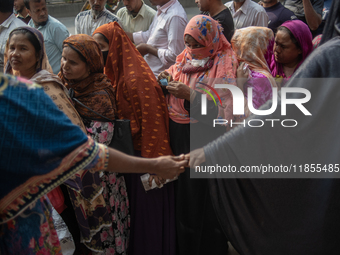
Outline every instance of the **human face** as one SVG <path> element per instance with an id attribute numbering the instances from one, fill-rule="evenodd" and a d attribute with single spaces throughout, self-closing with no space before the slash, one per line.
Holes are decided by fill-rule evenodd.
<path id="1" fill-rule="evenodd" d="M 30 79 L 36 72 L 36 68 L 38 60 L 38 55 L 36 52 L 34 47 L 24 34 L 13 34 L 9 42 L 9 47 L 8 56 L 10 64 L 14 71 L 18 71 L 20 74 L 20 76 Z"/>
<path id="2" fill-rule="evenodd" d="M 45 0 L 41 0 L 40 2 L 35 2 L 31 0 L 29 4 L 30 6 L 30 10 L 28 10 L 28 12 L 31 17 L 33 21 L 36 26 L 42 26 L 46 25 L 48 18 L 48 13 Z"/>
<path id="3" fill-rule="evenodd" d="M 301 53 L 302 55 L 302 50 L 297 47 L 292 41 L 289 34 L 285 31 L 279 30 L 276 35 L 275 39 L 274 50 L 275 61 L 284 65 L 288 67 L 292 67 L 296 66 L 300 59 Z"/>
<path id="4" fill-rule="evenodd" d="M 16 12 L 21 13 L 24 9 L 25 8 L 24 1 L 22 0 L 14 0 L 14 7 L 15 11 L 18 11 Z"/>
<path id="5" fill-rule="evenodd" d="M 126 7 L 129 12 L 134 13 L 138 13 L 142 5 L 142 4 L 141 0 L 123 0 L 123 3 L 125 7 Z"/>
<path id="6" fill-rule="evenodd" d="M 109 49 L 109 45 L 105 40 L 103 35 L 99 33 L 97 33 L 93 35 L 94 40 L 99 44 L 101 51 L 108 51 Z"/>
<path id="7" fill-rule="evenodd" d="M 186 48 L 187 47 L 191 49 L 195 49 L 205 47 L 199 43 L 191 36 L 187 34 L 186 34 L 184 39 L 185 41 Z"/>
<path id="8" fill-rule="evenodd" d="M 276 4 L 277 4 L 278 0 L 262 0 L 263 4 L 264 5 L 262 6 L 267 8 L 272 6 Z"/>
<path id="9" fill-rule="evenodd" d="M 89 1 L 91 8 L 94 12 L 99 14 L 104 8 L 105 4 L 106 4 L 106 0 L 89 0 Z"/>
<path id="10" fill-rule="evenodd" d="M 209 11 L 210 7 L 209 9 L 210 1 L 208 0 L 195 0 L 195 2 L 197 5 L 200 11 L 205 12 L 205 11 Z"/>
<path id="11" fill-rule="evenodd" d="M 81 81 L 88 77 L 90 73 L 89 68 L 85 62 L 83 62 L 78 53 L 74 50 L 66 45 L 63 49 L 61 63 L 61 70 L 65 78 L 69 80 L 80 81 Z"/>

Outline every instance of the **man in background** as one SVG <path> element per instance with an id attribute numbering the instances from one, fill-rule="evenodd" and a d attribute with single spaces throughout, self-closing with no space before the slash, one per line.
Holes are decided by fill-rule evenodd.
<path id="1" fill-rule="evenodd" d="M 75 23 L 75 33 L 78 34 L 86 34 L 92 36 L 92 35 L 96 28 L 100 27 L 101 25 L 116 21 L 121 25 L 119 18 L 105 8 L 106 0 L 89 0 L 90 5 L 92 9 L 85 11 L 81 12 L 76 16 Z"/>
<path id="2" fill-rule="evenodd" d="M 313 38 L 316 34 L 316 31 L 320 25 L 322 21 L 322 13 L 324 4 L 324 0 L 286 0 L 284 6 L 290 10 L 295 14 L 298 19 L 306 23 L 309 27 L 313 35 Z"/>
<path id="3" fill-rule="evenodd" d="M 31 19 L 28 25 L 37 29 L 41 32 L 44 38 L 45 48 L 48 59 L 51 66 L 54 74 L 58 74 L 60 70 L 60 63 L 63 47 L 63 42 L 69 35 L 67 28 L 60 22 L 56 19 L 48 15 L 46 4 L 46 0 L 25 0 L 25 5 L 31 18 Z"/>
<path id="4" fill-rule="evenodd" d="M 232 37 L 234 33 L 234 22 L 230 11 L 222 2 L 222 0 L 195 0 L 195 2 L 202 13 L 210 16 L 215 20 L 219 22 L 223 28 L 223 33 L 227 40 L 230 42 Z"/>
<path id="5" fill-rule="evenodd" d="M 329 15 L 330 8 L 333 0 L 324 0 L 324 6 L 322 14 L 322 22 L 317 30 L 316 34 L 322 34 L 323 32 L 323 30 L 325 26 L 326 21 Z"/>
<path id="6" fill-rule="evenodd" d="M 163 71 L 167 69 L 175 63 L 177 55 L 178 55 L 185 49 L 184 38 L 184 31 L 188 21 L 185 10 L 179 2 L 178 0 L 151 0 L 151 4 L 157 6 L 157 13 L 149 29 L 145 32 L 141 31 L 133 33 L 127 33 L 131 41 L 137 45 L 137 48 L 148 64 L 156 77 Z"/>
<path id="7" fill-rule="evenodd" d="M 0 72 L 3 72 L 5 63 L 4 62 L 4 53 L 7 40 L 11 31 L 17 27 L 24 26 L 26 26 L 26 24 L 20 20 L 16 18 L 14 14 L 13 15 L 13 10 L 14 0 L 0 0 Z"/>
<path id="8" fill-rule="evenodd" d="M 125 31 L 132 33 L 140 31 L 147 31 L 149 28 L 154 18 L 156 11 L 147 5 L 141 0 L 123 0 L 124 7 L 120 9 L 117 13 L 117 15 L 121 21 Z"/>
<path id="9" fill-rule="evenodd" d="M 24 0 L 14 0 L 14 9 L 17 13 L 16 17 L 18 18 L 27 24 L 28 24 L 31 19 L 30 15 L 29 15 L 26 6 L 25 8 Z"/>
<path id="10" fill-rule="evenodd" d="M 224 6 L 228 7 L 232 15 L 234 21 L 235 29 L 237 29 L 250 26 L 257 26 L 268 27 L 268 16 L 266 12 L 263 7 L 256 3 L 250 0 L 232 0 L 234 1 L 227 2 Z"/>
<path id="11" fill-rule="evenodd" d="M 268 24 L 268 28 L 272 29 L 275 34 L 277 27 L 281 26 L 285 21 L 298 19 L 297 18 L 293 12 L 286 8 L 277 0 L 262 0 L 262 5 L 267 13 L 269 20 Z"/>

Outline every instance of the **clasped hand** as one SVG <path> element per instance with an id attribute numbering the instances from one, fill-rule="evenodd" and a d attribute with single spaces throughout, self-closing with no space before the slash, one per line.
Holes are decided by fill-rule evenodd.
<path id="1" fill-rule="evenodd" d="M 167 86 L 166 87 L 166 88 L 170 94 L 171 94 L 177 98 L 182 99 L 184 99 L 190 102 L 190 94 L 191 90 L 190 87 L 183 83 L 179 81 L 173 81 L 172 77 L 168 72 L 164 71 L 160 73 L 158 77 L 158 83 L 162 86 L 160 83 L 160 80 L 165 78 L 166 79 L 169 81 Z"/>
<path id="2" fill-rule="evenodd" d="M 159 186 L 165 183 L 166 179 L 172 179 L 179 175 L 180 173 L 184 172 L 185 168 L 195 168 L 195 166 L 198 166 L 205 162 L 205 154 L 203 148 L 199 148 L 185 155 L 183 154 L 179 156 L 165 156 L 157 158 L 158 162 L 158 171 L 152 172 L 157 175 L 150 175 L 149 182 L 150 187 L 154 178 L 156 183 Z"/>

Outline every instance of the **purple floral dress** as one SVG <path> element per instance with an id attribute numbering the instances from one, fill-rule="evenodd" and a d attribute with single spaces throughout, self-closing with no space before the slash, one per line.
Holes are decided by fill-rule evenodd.
<path id="1" fill-rule="evenodd" d="M 112 226 L 108 227 L 102 227 L 100 235 L 104 250 L 104 254 L 127 254 L 130 223 L 129 210 L 129 202 L 124 177 L 118 173 L 104 172 L 101 177 L 103 189 L 103 195 L 106 202 L 107 209 L 110 213 L 112 218 Z M 103 122 L 93 121 L 88 124 L 85 124 L 88 134 L 97 142 L 109 145 L 113 136 L 113 124 L 109 122 Z"/>
<path id="2" fill-rule="evenodd" d="M 258 72 L 250 70 L 249 77 L 250 75 L 250 77 L 244 87 L 244 94 L 247 99 L 248 97 L 248 87 L 252 87 L 253 88 L 252 92 L 253 94 L 252 95 L 253 99 L 252 100 L 254 108 L 257 109 L 266 102 L 270 99 L 272 99 L 272 87 L 270 82 L 265 75 L 262 74 Z"/>

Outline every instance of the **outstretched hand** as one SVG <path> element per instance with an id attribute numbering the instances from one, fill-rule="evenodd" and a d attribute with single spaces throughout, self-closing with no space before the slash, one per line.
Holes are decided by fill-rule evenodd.
<path id="1" fill-rule="evenodd" d="M 199 149 L 194 150 L 189 153 L 185 155 L 185 159 L 189 161 L 189 164 L 190 168 L 196 168 L 194 167 L 199 166 L 206 161 L 205 154 L 203 148 L 199 148 Z"/>
<path id="2" fill-rule="evenodd" d="M 188 164 L 188 160 L 186 159 L 185 159 L 184 155 L 179 155 L 181 156 L 164 156 L 154 159 L 156 160 L 156 164 L 154 168 L 151 173 L 155 174 L 159 177 L 165 179 L 172 179 L 179 175 L 180 173 L 184 172 L 185 168 Z"/>

